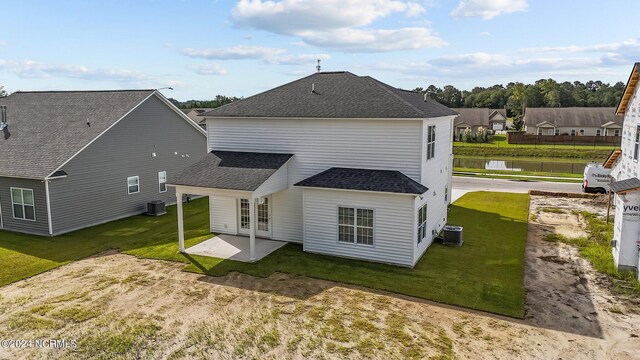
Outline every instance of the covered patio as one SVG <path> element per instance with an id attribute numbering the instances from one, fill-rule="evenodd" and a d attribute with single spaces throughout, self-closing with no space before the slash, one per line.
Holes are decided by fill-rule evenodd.
<path id="1" fill-rule="evenodd" d="M 261 238 L 255 238 L 254 258 L 251 257 L 250 238 L 245 236 L 232 235 L 228 234 L 221 234 L 184 250 L 185 254 L 205 256 L 244 262 L 250 262 L 260 260 L 286 244 L 284 241 L 277 241 Z"/>
<path id="2" fill-rule="evenodd" d="M 182 201 L 177 202 L 179 252 L 243 261 L 254 262 L 283 246 L 286 242 L 270 241 L 272 223 L 270 195 L 288 188 L 288 176 L 287 165 L 293 154 L 220 151 L 214 150 L 170 180 L 169 185 L 175 187 L 177 199 L 181 199 L 186 194 L 210 197 L 209 217 L 211 231 L 220 235 L 185 250 L 184 218 Z M 225 219 L 222 226 L 214 226 L 213 221 L 214 217 Z M 223 205 L 214 209 L 212 199 Z"/>

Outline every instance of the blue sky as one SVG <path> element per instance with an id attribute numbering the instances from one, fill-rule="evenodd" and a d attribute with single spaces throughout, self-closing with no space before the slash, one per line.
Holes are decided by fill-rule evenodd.
<path id="1" fill-rule="evenodd" d="M 157 88 L 172 86 L 174 91 L 162 91 L 168 96 L 182 100 L 211 98 L 217 94 L 248 96 L 315 72 L 316 59 L 321 58 L 323 71 L 347 70 L 360 75 L 370 75 L 394 86 L 411 89 L 419 86 L 452 84 L 463 89 L 513 81 L 532 82 L 538 79 L 625 81 L 633 63 L 640 60 L 640 30 L 636 27 L 640 1 L 630 0 L 277 0 L 216 1 L 186 0 L 21 1 L 0 1 L 3 15 L 0 36 L 0 84 L 10 91 L 23 90 Z"/>

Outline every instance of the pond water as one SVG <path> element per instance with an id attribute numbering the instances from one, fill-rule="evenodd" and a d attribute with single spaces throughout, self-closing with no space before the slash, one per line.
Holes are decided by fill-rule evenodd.
<path id="1" fill-rule="evenodd" d="M 567 173 L 582 174 L 588 161 L 584 160 L 570 161 L 567 162 L 526 160 L 512 159 L 486 158 L 468 158 L 454 158 L 454 167 L 465 168 L 493 170 L 504 170 L 513 171 L 536 172 Z"/>

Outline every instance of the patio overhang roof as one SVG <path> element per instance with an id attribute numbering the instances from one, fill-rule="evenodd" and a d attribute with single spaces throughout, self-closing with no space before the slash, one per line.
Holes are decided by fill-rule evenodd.
<path id="1" fill-rule="evenodd" d="M 168 185 L 176 187 L 182 193 L 189 193 L 201 195 L 219 195 L 237 197 L 246 197 L 257 198 L 286 189 L 288 185 L 287 163 L 294 156 L 290 154 L 265 153 L 249 152 L 220 151 L 214 150 L 170 180 Z"/>
<path id="2" fill-rule="evenodd" d="M 214 150 L 170 180 L 167 184 L 175 187 L 177 201 L 178 237 L 179 251 L 185 253 L 185 240 L 182 198 L 182 194 L 191 194 L 207 196 L 214 195 L 249 199 L 249 261 L 256 261 L 256 206 L 259 198 L 286 189 L 288 185 L 288 177 L 287 164 L 293 156 L 292 154 L 222 151 Z"/>

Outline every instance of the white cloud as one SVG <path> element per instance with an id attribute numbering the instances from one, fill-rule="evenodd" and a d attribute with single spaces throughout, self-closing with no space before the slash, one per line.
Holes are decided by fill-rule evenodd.
<path id="1" fill-rule="evenodd" d="M 340 29 L 332 31 L 322 32 L 309 32 L 304 35 L 305 42 L 312 45 L 339 51 L 350 52 L 380 52 L 438 47 L 446 45 L 447 44 L 428 28 L 413 27 L 389 30 L 381 29 L 373 30 L 351 29 Z"/>
<path id="2" fill-rule="evenodd" d="M 24 78 L 49 78 L 53 76 L 58 76 L 90 80 L 110 80 L 124 82 L 146 81 L 153 79 L 148 75 L 140 72 L 122 69 L 104 68 L 93 69 L 85 66 L 77 65 L 55 64 L 48 64 L 30 60 L 16 61 L 12 61 L 0 60 L 0 70 L 12 72 L 18 76 Z"/>
<path id="3" fill-rule="evenodd" d="M 451 15 L 455 17 L 480 17 L 486 20 L 488 20 L 500 15 L 513 13 L 516 12 L 526 11 L 528 7 L 527 0 L 461 0 L 457 8 L 452 11 Z"/>
<path id="4" fill-rule="evenodd" d="M 294 34 L 300 31 L 316 31 L 368 25 L 376 20 L 390 15 L 394 13 L 404 13 L 408 16 L 414 16 L 424 13 L 425 9 L 419 3 L 394 0 L 286 0 L 278 1 L 242 0 L 232 9 L 232 18 L 237 25 L 247 27 L 260 29 L 281 34 Z"/>
<path id="5" fill-rule="evenodd" d="M 0 46 L 6 46 L 8 43 L 6 41 L 0 40 Z"/>
<path id="6" fill-rule="evenodd" d="M 200 49 L 188 48 L 181 50 L 184 55 L 195 58 L 223 60 L 231 60 L 246 59 L 261 60 L 268 64 L 291 65 L 301 65 L 313 63 L 318 59 L 325 60 L 330 59 L 330 55 L 326 54 L 298 54 L 296 55 L 288 54 L 285 49 L 260 47 L 254 46 L 235 46 L 235 47 L 212 49 Z M 219 65 L 208 64 L 210 65 L 194 65 L 189 68 L 201 74 L 206 75 L 217 74 L 219 70 L 223 70 Z"/>
<path id="7" fill-rule="evenodd" d="M 640 39 L 630 39 L 623 42 L 619 42 L 581 46 L 574 45 L 555 47 L 525 48 L 520 51 L 531 53 L 562 53 L 567 52 L 571 53 L 586 52 L 614 52 L 640 48 Z"/>
<path id="8" fill-rule="evenodd" d="M 451 81 L 455 79 L 470 79 L 508 77 L 512 81 L 516 75 L 519 79 L 525 75 L 537 76 L 541 78 L 546 78 L 552 75 L 567 76 L 571 74 L 582 73 L 588 74 L 604 67 L 601 59 L 591 57 L 578 57 L 569 59 L 556 57 L 544 58 L 523 58 L 505 54 L 471 53 L 449 56 L 438 57 L 424 62 L 417 62 L 401 64 L 379 63 L 370 66 L 376 69 L 398 73 L 415 77 L 419 76 L 440 79 Z"/>
<path id="9" fill-rule="evenodd" d="M 586 53 L 599 54 L 600 60 L 603 65 L 627 65 L 636 62 L 640 57 L 640 38 L 636 38 L 620 42 L 609 43 L 581 46 L 574 45 L 554 47 L 530 48 L 522 49 L 521 52 L 526 53 L 533 53 L 537 54 L 552 53 L 556 54 L 569 53 Z"/>
<path id="10" fill-rule="evenodd" d="M 193 65 L 189 66 L 189 70 L 190 69 L 198 74 L 203 75 L 226 75 L 228 71 L 218 64 L 212 63 L 210 64 L 201 64 Z"/>
<path id="11" fill-rule="evenodd" d="M 327 60 L 331 58 L 331 56 L 327 54 L 303 54 L 299 55 L 283 55 L 265 59 L 265 61 L 272 64 L 287 65 L 298 65 L 315 64 L 318 59 L 323 60 Z"/>
<path id="12" fill-rule="evenodd" d="M 382 0 L 292 0 L 271 1 L 255 0 L 242 0 L 232 9 L 232 19 L 237 26 L 262 30 L 276 34 L 299 37 L 305 44 L 347 52 L 379 52 L 399 50 L 438 47 L 446 44 L 428 27 L 414 27 L 391 29 L 364 28 L 376 21 L 394 14 L 400 14 L 410 18 L 425 14 L 426 10 L 418 1 Z"/>
<path id="13" fill-rule="evenodd" d="M 482 36 L 491 36 L 491 33 L 486 31 L 482 31 L 484 32 L 480 32 L 479 35 Z"/>
<path id="14" fill-rule="evenodd" d="M 261 59 L 278 55 L 287 51 L 285 49 L 261 47 L 257 46 L 234 46 L 236 47 L 202 49 L 186 48 L 181 50 L 181 53 L 189 57 L 198 58 L 222 60 L 253 59 Z"/>

